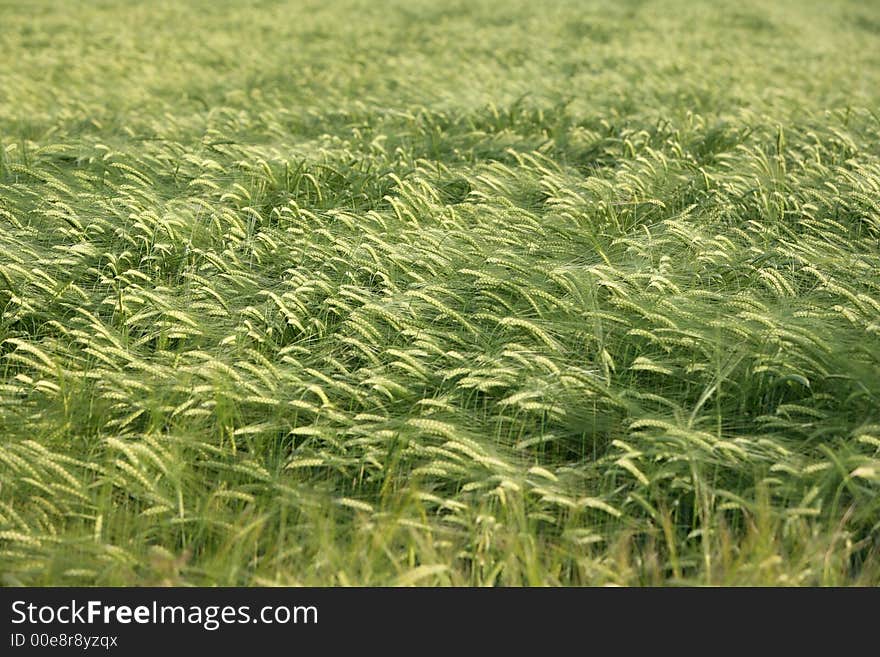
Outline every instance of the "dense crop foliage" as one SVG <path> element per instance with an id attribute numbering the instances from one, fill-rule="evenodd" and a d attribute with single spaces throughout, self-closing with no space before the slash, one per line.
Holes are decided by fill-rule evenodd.
<path id="1" fill-rule="evenodd" d="M 6 583 L 45 584 L 833 584 L 880 583 L 880 10 L 862 2 L 288 2 L 59 2 L 0 2 L 0 455 L 0 571 Z"/>

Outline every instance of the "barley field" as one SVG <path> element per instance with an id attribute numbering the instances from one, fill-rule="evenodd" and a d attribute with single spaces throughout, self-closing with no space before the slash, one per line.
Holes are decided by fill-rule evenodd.
<path id="1" fill-rule="evenodd" d="M 101 1 L 0 0 L 0 577 L 6 585 L 880 585 L 880 4 L 858 1 L 498 0 Z"/>

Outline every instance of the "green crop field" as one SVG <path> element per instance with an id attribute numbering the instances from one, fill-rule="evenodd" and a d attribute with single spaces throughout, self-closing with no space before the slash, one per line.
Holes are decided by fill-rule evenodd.
<path id="1" fill-rule="evenodd" d="M 290 2 L 0 0 L 0 577 L 6 585 L 819 585 L 880 584 L 880 4 L 853 0 L 730 1 L 314 0 Z"/>

